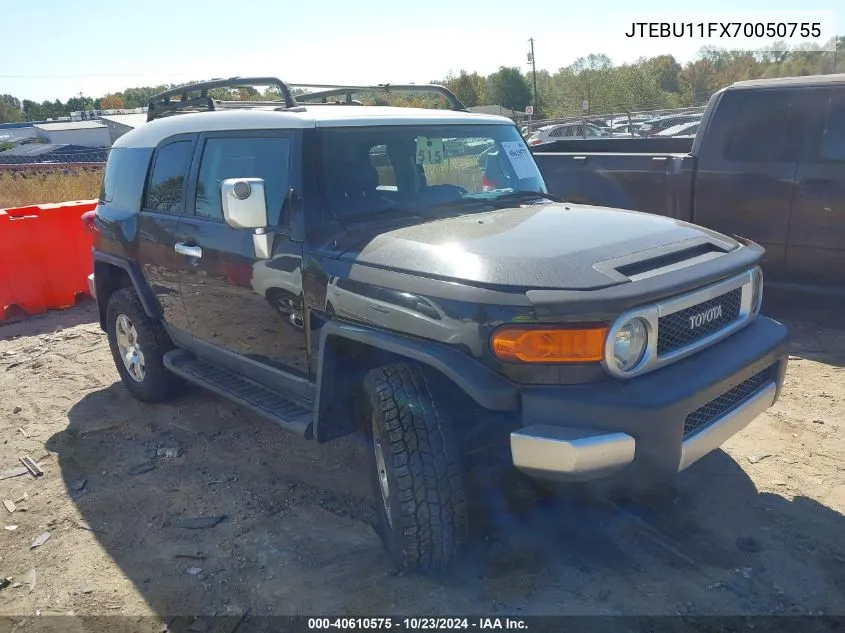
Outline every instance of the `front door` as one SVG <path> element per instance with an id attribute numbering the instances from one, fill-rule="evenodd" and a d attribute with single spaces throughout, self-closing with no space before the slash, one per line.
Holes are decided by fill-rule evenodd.
<path id="1" fill-rule="evenodd" d="M 308 366 L 303 310 L 301 275 L 302 244 L 292 239 L 287 220 L 291 189 L 295 183 L 294 157 L 299 144 L 293 133 L 262 132 L 210 133 L 200 137 L 195 152 L 188 194 L 188 212 L 178 227 L 178 242 L 183 253 L 181 284 L 190 333 L 202 344 L 197 350 L 216 348 L 220 358 L 247 366 L 255 363 L 301 377 L 307 376 Z M 253 231 L 232 228 L 223 221 L 220 187 L 223 180 L 238 177 L 255 177 L 264 179 L 269 222 L 273 235 L 274 246 L 269 259 L 257 257 Z"/>
<path id="2" fill-rule="evenodd" d="M 787 249 L 787 264 L 789 271 L 797 276 L 822 282 L 845 283 L 845 87 L 835 87 L 806 91 L 808 114 L 801 159 L 798 166 Z"/>

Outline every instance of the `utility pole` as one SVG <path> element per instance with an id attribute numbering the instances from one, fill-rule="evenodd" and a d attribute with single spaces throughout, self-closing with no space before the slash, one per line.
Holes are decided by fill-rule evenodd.
<path id="1" fill-rule="evenodd" d="M 528 60 L 532 66 L 533 92 L 533 108 L 536 116 L 538 109 L 537 80 L 536 77 L 536 67 L 534 53 L 534 42 L 533 38 L 529 38 L 530 47 L 530 51 L 528 55 Z"/>

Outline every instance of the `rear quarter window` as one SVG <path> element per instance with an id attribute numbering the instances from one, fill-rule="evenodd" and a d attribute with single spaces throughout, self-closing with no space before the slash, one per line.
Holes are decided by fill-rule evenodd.
<path id="1" fill-rule="evenodd" d="M 113 148 L 110 152 L 103 175 L 98 202 L 117 208 L 129 211 L 138 211 L 152 152 L 150 148 Z"/>
<path id="2" fill-rule="evenodd" d="M 144 208 L 152 210 L 173 213 L 181 213 L 183 209 L 183 195 L 189 160 L 193 145 L 192 141 L 176 141 L 160 147 L 157 151 L 151 175 Z"/>

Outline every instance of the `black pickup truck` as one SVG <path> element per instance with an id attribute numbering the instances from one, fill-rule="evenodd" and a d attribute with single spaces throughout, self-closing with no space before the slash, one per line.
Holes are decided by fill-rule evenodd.
<path id="1" fill-rule="evenodd" d="M 644 211 L 695 223 L 729 235 L 742 235 L 766 247 L 763 265 L 769 276 L 787 280 L 845 284 L 845 74 L 832 75 L 745 81 L 724 88 L 710 99 L 696 137 L 564 140 L 532 147 L 532 152 L 550 191 L 571 202 Z"/>

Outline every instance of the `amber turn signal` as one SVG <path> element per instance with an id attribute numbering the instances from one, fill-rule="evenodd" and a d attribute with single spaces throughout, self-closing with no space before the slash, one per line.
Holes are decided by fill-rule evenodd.
<path id="1" fill-rule="evenodd" d="M 502 326 L 491 335 L 491 347 L 495 356 L 501 360 L 508 362 L 537 363 L 584 363 L 601 361 L 603 357 L 605 341 L 608 330 L 604 327 L 550 328 Z"/>

